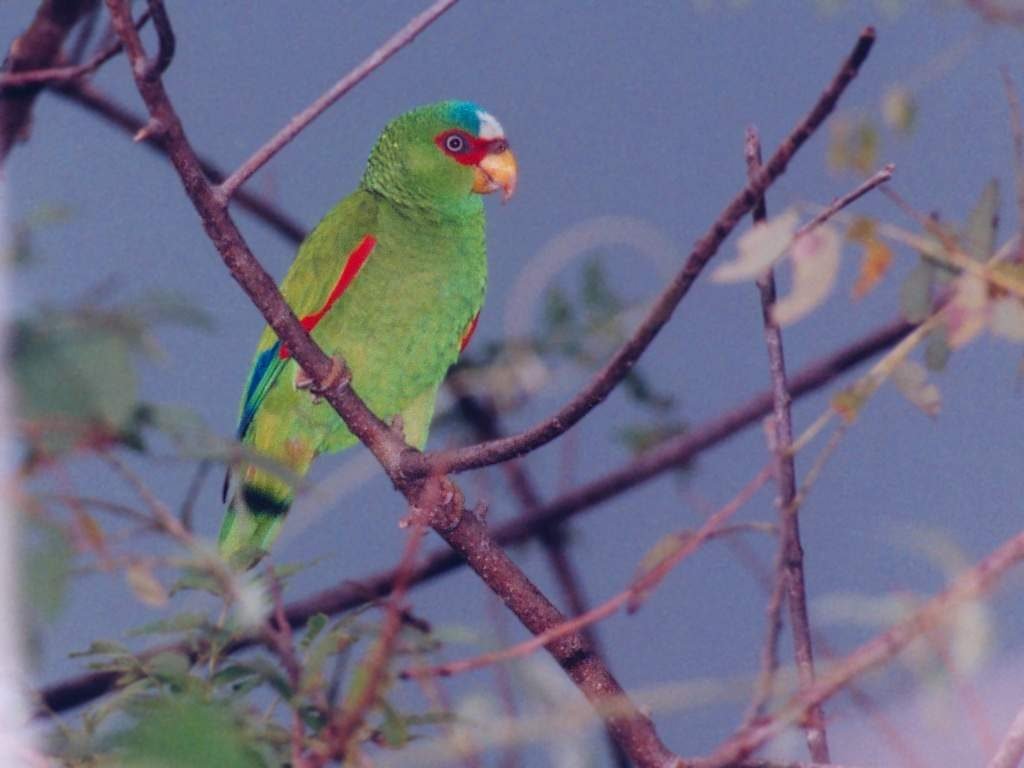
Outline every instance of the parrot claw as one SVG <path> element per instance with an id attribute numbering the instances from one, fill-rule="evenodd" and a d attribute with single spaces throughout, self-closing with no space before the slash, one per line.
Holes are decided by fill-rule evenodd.
<path id="1" fill-rule="evenodd" d="M 339 385 L 346 384 L 351 380 L 351 374 L 341 357 L 331 356 L 331 369 L 319 387 L 304 369 L 298 368 L 295 375 L 294 386 L 296 390 L 309 390 L 314 405 L 320 403 L 325 392 Z"/>

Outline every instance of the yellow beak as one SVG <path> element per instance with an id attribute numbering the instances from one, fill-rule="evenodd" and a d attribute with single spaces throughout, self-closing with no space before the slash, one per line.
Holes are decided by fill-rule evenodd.
<path id="1" fill-rule="evenodd" d="M 515 192 L 517 180 L 517 163 L 513 153 L 510 149 L 506 148 L 499 152 L 487 155 L 475 168 L 475 176 L 472 190 L 479 194 L 488 194 L 501 188 L 503 202 L 507 202 Z"/>

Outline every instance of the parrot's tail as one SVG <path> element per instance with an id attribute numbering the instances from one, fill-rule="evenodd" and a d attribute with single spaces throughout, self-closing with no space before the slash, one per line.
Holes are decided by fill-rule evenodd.
<path id="1" fill-rule="evenodd" d="M 252 465 L 246 465 L 238 482 L 225 481 L 225 499 L 228 505 L 219 536 L 219 549 L 222 556 L 234 567 L 240 570 L 252 568 L 267 554 L 271 545 L 278 535 L 287 513 L 294 499 L 295 490 L 289 482 L 266 470 Z M 288 468 L 300 478 L 308 472 L 314 456 L 313 451 L 297 455 L 293 452 L 288 458 Z"/>

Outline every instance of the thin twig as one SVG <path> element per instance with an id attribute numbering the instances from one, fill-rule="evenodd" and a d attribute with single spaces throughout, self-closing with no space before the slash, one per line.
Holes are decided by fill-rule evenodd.
<path id="1" fill-rule="evenodd" d="M 550 527 L 541 533 L 540 540 L 551 568 L 554 573 L 571 616 L 579 616 L 587 612 L 588 605 L 583 593 L 582 582 L 566 549 L 566 535 L 562 527 Z M 478 440 L 490 440 L 501 437 L 503 431 L 500 418 L 492 402 L 473 397 L 461 384 L 457 376 L 449 379 L 449 386 L 456 398 L 456 406 L 465 420 L 475 428 Z M 509 486 L 519 503 L 521 516 L 528 518 L 536 514 L 543 506 L 540 496 L 527 469 L 521 460 L 516 459 L 502 463 L 501 467 L 505 474 Z M 607 732 L 609 747 L 616 765 L 620 768 L 628 768 L 630 762 L 612 734 Z M 605 660 L 594 626 L 589 626 L 583 629 L 585 638 L 599 658 Z"/>
<path id="2" fill-rule="evenodd" d="M 786 374 L 782 331 L 772 315 L 776 299 L 774 272 L 770 269 L 757 281 L 761 302 L 765 344 L 767 349 L 774 404 L 771 429 L 778 493 L 778 505 L 781 521 L 781 532 L 776 568 L 776 582 L 784 585 L 792 630 L 794 654 L 801 687 L 807 689 L 813 684 L 815 677 L 812 640 L 807 606 L 802 546 L 799 529 L 798 507 L 794 503 L 796 496 L 795 462 L 791 449 L 793 439 L 791 401 Z M 824 714 L 820 705 L 810 710 L 804 724 L 809 753 L 814 761 L 826 763 L 830 761 Z M 751 128 L 747 131 L 746 158 L 749 176 L 756 177 L 761 168 L 761 150 L 757 129 Z M 762 195 L 754 211 L 754 222 L 766 219 L 766 201 Z M 769 617 L 770 632 L 779 624 L 778 617 Z M 768 638 L 769 647 L 777 647 L 778 635 Z M 884 169 L 889 173 L 874 185 L 891 176 L 891 166 Z M 818 215 L 813 222 L 824 221 L 826 217 Z M 764 672 L 769 681 L 770 666 Z"/>
<path id="3" fill-rule="evenodd" d="M 272 568 L 267 573 L 275 612 L 267 620 L 264 632 L 266 644 L 277 656 L 288 677 L 292 689 L 297 695 L 302 686 L 302 666 L 296 653 L 292 628 L 285 615 L 280 581 Z M 304 748 L 305 726 L 297 704 L 292 711 L 291 745 L 291 761 L 294 768 L 312 768 L 315 762 L 307 759 Z M 327 712 L 319 712 L 324 717 Z"/>
<path id="4" fill-rule="evenodd" d="M 210 459 L 203 459 L 198 464 L 190 482 L 178 514 L 178 518 L 185 529 L 191 532 L 193 528 L 193 518 L 195 505 L 204 482 L 212 467 Z"/>
<path id="5" fill-rule="evenodd" d="M 148 10 L 153 19 L 158 39 L 158 49 L 157 56 L 146 65 L 141 77 L 147 80 L 153 80 L 161 76 L 168 68 L 172 60 L 176 46 L 175 36 L 162 0 L 147 0 Z"/>
<path id="6" fill-rule="evenodd" d="M 116 38 L 86 62 L 76 65 L 45 68 L 0 74 L 0 91 L 11 88 L 19 88 L 31 85 L 51 85 L 65 83 L 91 75 L 107 62 L 123 50 L 120 40 Z M 145 10 L 136 22 L 136 28 L 141 29 L 151 16 L 150 10 Z"/>
<path id="7" fill-rule="evenodd" d="M 1002 23 L 1016 26 L 1024 24 L 1024 9 L 1012 7 L 1008 4 L 999 2 L 999 0 L 966 0 L 967 4 L 989 23 Z"/>
<path id="8" fill-rule="evenodd" d="M 603 620 L 626 606 L 632 613 L 658 587 L 672 570 L 693 553 L 717 531 L 749 500 L 772 475 L 772 468 L 768 466 L 763 469 L 737 493 L 735 497 L 706 519 L 698 531 L 677 536 L 675 549 L 666 553 L 650 568 L 644 572 L 622 591 L 585 613 L 563 622 L 525 641 L 507 648 L 431 667 L 402 670 L 401 677 L 414 678 L 424 675 L 447 676 L 459 674 L 528 655 L 551 643 Z"/>
<path id="9" fill-rule="evenodd" d="M 79 19 L 90 10 L 90 0 L 63 0 L 44 0 L 27 30 L 15 39 L 8 54 L 6 65 L 7 72 L 12 73 L 51 67 L 58 60 L 65 39 Z M 0 91 L 0 168 L 4 165 L 7 156 L 16 141 L 24 136 L 30 123 L 32 106 L 39 91 L 40 86 L 27 86 L 13 91 Z"/>
<path id="10" fill-rule="evenodd" d="M 1011 76 L 1008 68 L 1004 66 L 1001 70 L 1010 116 L 1010 127 L 1014 150 L 1015 183 L 1018 209 L 1018 225 L 1020 233 L 1019 250 L 1020 260 L 1024 262 L 1024 118 L 1020 101 L 1015 84 Z"/>
<path id="11" fill-rule="evenodd" d="M 137 136 L 148 122 L 94 87 L 91 83 L 77 81 L 52 88 L 53 93 L 83 107 L 132 136 Z M 266 224 L 288 241 L 298 245 L 306 235 L 306 228 L 264 196 L 245 189 L 240 189 L 234 194 L 233 201 Z M 210 159 L 199 156 L 200 168 L 214 184 L 224 177 L 224 172 Z M 139 143 L 163 155 L 168 156 L 168 149 L 161 136 L 151 135 L 143 138 Z"/>
<path id="12" fill-rule="evenodd" d="M 859 185 L 855 189 L 836 199 L 829 205 L 824 208 L 809 221 L 796 230 L 795 237 L 806 234 L 827 221 L 839 212 L 869 192 L 890 180 L 895 170 L 895 163 L 889 163 Z"/>
<path id="13" fill-rule="evenodd" d="M 127 0 L 106 0 L 116 30 L 125 47 L 137 88 L 150 114 L 150 125 L 158 126 L 178 175 L 211 240 L 228 269 L 322 395 L 336 411 L 350 430 L 374 455 L 413 508 L 425 511 L 434 530 L 469 563 L 478 576 L 494 591 L 532 633 L 539 634 L 565 619 L 499 546 L 481 520 L 464 507 L 461 491 L 445 477 L 412 478 L 402 472 L 403 455 L 415 451 L 393 430 L 370 411 L 352 389 L 342 361 L 329 359 L 303 328 L 268 273 L 254 257 L 227 210 L 226 202 L 209 184 L 188 141 L 181 122 L 159 77 L 146 78 L 146 52 L 133 25 Z M 549 646 L 552 655 L 598 712 L 605 712 L 610 701 L 616 703 L 615 712 L 605 719 L 634 763 L 644 768 L 661 768 L 676 758 L 660 740 L 650 719 L 637 708 L 601 661 L 595 657 L 580 636 L 570 636 Z M 347 736 L 340 745 L 347 748 Z"/>
<path id="14" fill-rule="evenodd" d="M 1017 714 L 992 759 L 988 764 L 987 768 L 1019 768 L 1021 762 L 1024 758 L 1024 709 L 1020 709 Z"/>
<path id="15" fill-rule="evenodd" d="M 273 137 L 250 157 L 217 188 L 217 195 L 223 201 L 229 200 L 238 188 L 322 113 L 351 90 L 396 53 L 409 44 L 425 29 L 458 1 L 456 0 L 438 0 L 416 16 L 308 107 L 296 115 Z"/>
<path id="16" fill-rule="evenodd" d="M 637 486 L 653 476 L 691 460 L 757 422 L 772 411 L 772 392 L 765 391 L 688 432 L 652 450 L 605 476 L 560 495 L 529 520 L 512 520 L 494 529 L 494 540 L 502 546 L 519 544 L 528 540 L 550 525 L 592 508 Z M 902 319 L 888 324 L 806 367 L 791 380 L 791 394 L 797 398 L 812 393 L 831 382 L 838 376 L 898 342 L 914 327 Z M 391 569 L 358 579 L 351 579 L 290 604 L 286 612 L 292 627 L 302 626 L 317 613 L 335 615 L 391 593 L 396 575 Z M 110 692 L 118 677 L 117 673 L 101 671 L 72 677 L 43 688 L 39 695 L 48 711 L 63 712 L 85 704 Z M 436 550 L 423 558 L 412 578 L 412 583 L 423 583 L 466 564 L 451 550 Z M 160 645 L 143 653 L 147 656 L 168 650 L 188 651 L 177 645 Z M 249 647 L 253 641 L 243 639 L 226 649 L 226 654 Z"/>
<path id="17" fill-rule="evenodd" d="M 814 705 L 822 703 L 844 688 L 847 683 L 893 658 L 916 638 L 933 630 L 947 621 L 959 606 L 977 599 L 991 590 L 1009 569 L 1024 559 L 1024 531 L 1009 539 L 972 567 L 964 571 L 943 591 L 928 601 L 905 619 L 861 646 L 821 674 L 812 687 L 797 694 L 768 720 L 741 731 L 724 743 L 710 758 L 693 761 L 693 768 L 721 768 L 742 759 L 795 722 L 799 722 Z"/>
<path id="18" fill-rule="evenodd" d="M 405 596 L 414 572 L 415 560 L 426 531 L 423 521 L 414 519 L 396 572 L 395 586 L 389 599 L 384 620 L 375 644 L 364 666 L 364 681 L 350 702 L 348 702 L 329 728 L 329 738 L 332 745 L 332 754 L 343 760 L 348 753 L 353 738 L 363 722 L 368 711 L 376 704 L 379 693 L 386 680 L 388 665 L 394 654 L 403 620 Z"/>
<path id="19" fill-rule="evenodd" d="M 578 394 L 554 415 L 520 434 L 468 447 L 424 455 L 410 454 L 406 459 L 405 473 L 412 476 L 452 473 L 489 465 L 529 452 L 549 442 L 565 432 L 603 401 L 628 373 L 672 315 L 707 263 L 744 216 L 751 211 L 757 200 L 784 172 L 795 154 L 831 113 L 839 98 L 855 77 L 871 49 L 875 38 L 874 28 L 869 27 L 862 32 L 853 49 L 811 110 L 790 133 L 754 180 L 750 181 L 726 207 L 691 252 L 684 266 L 655 301 L 651 309 L 632 336 Z"/>

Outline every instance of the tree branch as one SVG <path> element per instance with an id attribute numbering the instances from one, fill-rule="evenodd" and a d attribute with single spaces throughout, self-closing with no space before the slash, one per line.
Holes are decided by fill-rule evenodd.
<path id="1" fill-rule="evenodd" d="M 1024 757 L 1024 708 L 1017 713 L 996 753 L 988 764 L 988 768 L 1019 768 L 1021 762 Z"/>
<path id="2" fill-rule="evenodd" d="M 97 53 L 87 62 L 75 65 L 52 67 L 15 72 L 0 75 L 0 91 L 32 85 L 50 85 L 64 83 L 91 75 L 105 63 L 122 51 L 121 41 L 116 39 Z M 141 29 L 150 17 L 150 10 L 145 10 L 136 22 L 136 27 Z"/>
<path id="3" fill-rule="evenodd" d="M 770 268 L 757 282 L 761 301 L 764 336 L 768 357 L 773 396 L 773 413 L 771 429 L 778 493 L 778 507 L 781 520 L 781 532 L 776 567 L 776 580 L 784 585 L 793 635 L 793 649 L 801 687 L 805 689 L 813 684 L 815 677 L 812 641 L 807 607 L 802 547 L 799 530 L 795 462 L 791 449 L 793 440 L 791 412 L 781 329 L 772 314 L 776 299 L 774 271 Z M 818 704 L 810 710 L 804 724 L 809 753 L 814 761 L 828 763 L 830 759 L 823 709 Z M 756 177 L 761 167 L 761 152 L 759 136 L 755 128 L 751 127 L 747 131 L 746 158 L 749 176 Z M 765 197 L 761 195 L 752 214 L 755 223 L 764 221 L 767 217 Z M 780 625 L 776 617 L 769 617 L 769 632 Z M 777 636 L 769 639 L 768 648 L 777 645 Z"/>
<path id="4" fill-rule="evenodd" d="M 711 515 L 695 533 L 683 532 L 678 536 L 674 548 L 666 553 L 650 568 L 644 571 L 625 588 L 606 601 L 584 613 L 550 628 L 534 637 L 510 647 L 431 667 L 417 667 L 402 671 L 401 676 L 408 678 L 426 676 L 448 676 L 464 673 L 490 665 L 522 657 L 570 634 L 579 632 L 627 607 L 631 614 L 656 589 L 670 572 L 722 529 L 725 524 L 767 481 L 772 473 L 769 466 L 762 470 L 730 501 Z"/>
<path id="5" fill-rule="evenodd" d="M 166 93 L 159 73 L 150 66 L 137 31 L 133 26 L 127 0 L 106 0 L 116 31 L 125 47 L 137 88 L 150 114 L 150 132 L 163 136 L 171 160 L 209 236 L 229 270 L 314 384 L 315 390 L 331 404 L 354 435 L 368 447 L 413 508 L 426 511 L 433 529 L 464 557 L 480 578 L 497 594 L 531 632 L 536 634 L 565 620 L 491 537 L 481 521 L 463 507 L 461 492 L 445 477 L 410 478 L 401 472 L 403 454 L 415 451 L 368 409 L 352 389 L 342 361 L 328 359 L 298 321 L 271 278 L 254 257 L 227 211 L 226 197 L 217 193 L 209 184 L 188 141 L 182 125 Z M 639 766 L 665 768 L 676 759 L 660 741 L 650 720 L 635 707 L 615 680 L 577 634 L 552 644 L 548 649 L 599 713 L 613 703 L 616 711 L 605 718 L 630 758 Z"/>
<path id="6" fill-rule="evenodd" d="M 724 744 L 709 758 L 694 761 L 692 768 L 722 768 L 744 758 L 793 723 L 801 720 L 814 705 L 822 703 L 841 690 L 848 682 L 893 658 L 917 637 L 933 630 L 948 620 L 956 608 L 989 592 L 1008 570 L 1024 559 L 1024 531 L 1011 538 L 971 568 L 961 573 L 949 587 L 928 601 L 904 620 L 861 646 L 822 674 L 812 687 L 798 693 L 767 721 L 742 730 Z"/>
<path id="7" fill-rule="evenodd" d="M 576 617 L 586 613 L 588 608 L 583 592 L 582 583 L 566 548 L 566 535 L 560 526 L 543 529 L 539 537 L 550 566 L 561 589 L 570 615 Z M 458 377 L 448 379 L 449 386 L 456 398 L 456 407 L 464 418 L 475 430 L 479 439 L 488 440 L 499 438 L 503 431 L 500 418 L 492 402 L 482 400 L 474 397 L 460 385 Z M 519 460 L 511 460 L 501 465 L 509 485 L 519 504 L 521 517 L 529 518 L 538 513 L 543 505 L 534 483 L 523 462 Z M 613 759 L 618 768 L 629 768 L 629 760 L 613 736 L 609 731 L 608 740 Z M 593 626 L 582 626 L 582 633 L 594 653 L 607 665 Z"/>
<path id="8" fill-rule="evenodd" d="M 51 67 L 58 59 L 65 39 L 78 20 L 94 5 L 96 0 L 43 0 L 29 28 L 12 43 L 6 62 L 6 71 L 10 74 Z M 24 136 L 30 123 L 32 105 L 42 86 L 36 85 L 26 85 L 21 88 L 0 90 L 0 168 L 4 165 L 6 158 L 15 142 Z"/>
<path id="9" fill-rule="evenodd" d="M 221 201 L 229 200 L 238 188 L 322 113 L 351 90 L 396 53 L 409 44 L 425 29 L 458 1 L 456 0 L 437 0 L 433 4 L 416 16 L 308 107 L 290 120 L 287 125 L 258 150 L 234 172 L 220 184 L 216 191 Z"/>
<path id="10" fill-rule="evenodd" d="M 705 450 L 715 446 L 757 422 L 772 411 L 772 392 L 764 391 L 741 405 L 652 450 L 605 476 L 560 496 L 529 518 L 514 520 L 494 528 L 493 539 L 503 546 L 516 545 L 535 537 L 543 530 L 631 489 L 663 471 L 690 461 Z M 892 322 L 807 367 L 791 379 L 791 394 L 797 398 L 818 390 L 843 373 L 895 344 L 914 328 L 901 320 Z M 290 604 L 286 610 L 288 621 L 294 627 L 302 626 L 317 613 L 333 615 L 388 595 L 393 589 L 397 573 L 393 570 L 385 570 L 358 580 L 349 580 Z M 107 694 L 114 686 L 119 674 L 110 672 L 91 672 L 47 686 L 38 693 L 46 710 L 62 713 Z M 436 550 L 422 560 L 411 577 L 412 585 L 428 581 L 464 565 L 462 560 L 450 550 Z M 251 646 L 254 640 L 246 638 L 231 645 L 224 653 L 231 653 Z M 170 649 L 187 650 L 177 645 L 162 645 L 145 652 L 147 656 Z"/>
<path id="11" fill-rule="evenodd" d="M 132 136 L 138 136 L 146 124 L 145 120 L 94 87 L 91 83 L 77 81 L 53 86 L 51 92 L 76 104 L 99 116 Z M 297 245 L 306 237 L 306 228 L 262 195 L 240 188 L 232 199 L 249 212 L 260 219 L 287 240 Z M 196 156 L 203 172 L 214 184 L 226 175 L 215 163 L 207 158 Z M 163 155 L 168 156 L 168 148 L 160 135 L 143 136 L 139 143 Z"/>
<path id="12" fill-rule="evenodd" d="M 874 29 L 869 27 L 859 37 L 852 51 L 811 110 L 786 138 L 756 178 L 749 182 L 721 213 L 709 230 L 696 244 L 682 269 L 659 296 L 649 313 L 631 337 L 582 391 L 553 416 L 520 434 L 468 447 L 407 458 L 406 475 L 446 474 L 489 465 L 529 452 L 551 441 L 573 426 L 604 400 L 628 373 L 671 316 L 702 270 L 743 217 L 751 211 L 757 200 L 784 172 L 793 156 L 830 114 L 841 95 L 856 76 L 872 47 L 875 37 Z"/>

